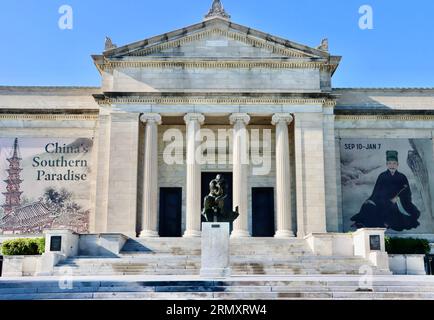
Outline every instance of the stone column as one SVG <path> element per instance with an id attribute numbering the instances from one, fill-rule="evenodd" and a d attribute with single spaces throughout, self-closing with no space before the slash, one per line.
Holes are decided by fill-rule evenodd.
<path id="1" fill-rule="evenodd" d="M 276 183 L 277 205 L 277 230 L 275 236 L 277 238 L 287 238 L 294 237 L 294 233 L 292 227 L 291 202 L 291 186 L 290 167 L 289 146 L 288 125 L 293 121 L 293 117 L 288 113 L 280 113 L 274 115 L 272 118 L 272 124 L 276 126 Z"/>
<path id="2" fill-rule="evenodd" d="M 196 151 L 200 144 L 199 136 L 200 132 L 200 126 L 204 123 L 205 117 L 201 114 L 196 113 L 186 114 L 184 118 L 187 128 L 187 171 L 186 210 L 186 230 L 183 237 L 200 237 L 201 235 L 201 165 L 197 162 L 195 157 Z"/>
<path id="3" fill-rule="evenodd" d="M 294 135 L 295 151 L 297 211 L 297 237 L 303 237 L 311 233 L 327 233 L 326 222 L 325 197 L 326 191 L 325 187 L 324 150 L 323 125 L 323 113 L 296 113 L 294 117 L 294 126 L 295 130 Z"/>
<path id="4" fill-rule="evenodd" d="M 230 123 L 234 126 L 233 137 L 233 209 L 235 210 L 237 207 L 240 215 L 234 223 L 233 226 L 233 231 L 231 236 L 237 238 L 246 237 L 250 237 L 250 233 L 248 229 L 248 215 L 247 179 L 248 161 L 248 136 L 246 126 L 250 121 L 250 115 L 243 113 L 237 113 L 230 116 Z"/>
<path id="5" fill-rule="evenodd" d="M 142 225 L 142 230 L 139 237 L 157 237 L 159 236 L 157 228 L 158 212 L 158 133 L 158 125 L 161 124 L 161 116 L 158 114 L 143 114 L 140 118 L 141 122 L 146 123 L 145 138 L 145 148 L 143 182 L 143 202 Z"/>

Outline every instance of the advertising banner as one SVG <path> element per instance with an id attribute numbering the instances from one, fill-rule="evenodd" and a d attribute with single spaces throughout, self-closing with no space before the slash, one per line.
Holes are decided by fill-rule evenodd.
<path id="1" fill-rule="evenodd" d="M 365 227 L 373 228 L 377 227 L 384 228 L 393 233 L 432 233 L 434 229 L 434 192 L 434 176 L 433 143 L 432 139 L 341 139 L 340 147 L 341 163 L 342 200 L 344 231 L 349 231 Z"/>
<path id="2" fill-rule="evenodd" d="M 4 234 L 30 234 L 39 233 L 48 228 L 67 228 L 82 233 L 88 232 L 89 224 L 91 183 L 90 179 L 93 138 L 0 138 L 0 232 Z"/>

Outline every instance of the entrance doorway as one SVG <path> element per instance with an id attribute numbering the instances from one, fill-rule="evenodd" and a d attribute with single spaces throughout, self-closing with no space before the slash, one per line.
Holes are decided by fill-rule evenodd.
<path id="1" fill-rule="evenodd" d="M 159 225 L 159 233 L 160 237 L 182 237 L 182 188 L 160 188 Z"/>
<path id="2" fill-rule="evenodd" d="M 222 176 L 226 182 L 226 186 L 227 188 L 226 192 L 228 196 L 227 197 L 225 203 L 225 209 L 228 213 L 233 210 L 232 205 L 232 200 L 233 180 L 233 176 L 232 172 L 203 172 L 201 176 L 201 201 L 202 199 L 201 208 L 202 211 L 204 207 L 204 199 L 209 193 L 209 186 L 211 181 L 215 179 L 218 174 L 222 175 Z M 202 217 L 202 222 L 206 222 L 203 216 Z M 232 223 L 231 225 L 231 231 L 232 229 Z"/>
<path id="3" fill-rule="evenodd" d="M 275 231 L 274 206 L 274 188 L 252 188 L 252 237 L 274 237 Z"/>

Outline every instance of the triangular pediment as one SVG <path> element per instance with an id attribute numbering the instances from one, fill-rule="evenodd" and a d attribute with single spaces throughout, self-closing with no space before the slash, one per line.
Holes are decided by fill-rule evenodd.
<path id="1" fill-rule="evenodd" d="M 181 39 L 167 42 L 156 46 L 142 49 L 127 56 L 138 56 L 172 58 L 222 58 L 226 59 L 237 58 L 286 58 L 291 57 L 302 58 L 304 55 L 294 50 L 289 50 L 284 48 L 280 48 L 270 45 L 265 42 L 254 39 L 250 39 L 239 34 L 225 30 L 218 29 L 216 28 L 181 38 Z"/>
<path id="2" fill-rule="evenodd" d="M 327 60 L 330 56 L 329 52 L 302 45 L 246 27 L 219 18 L 215 18 L 195 25 L 124 46 L 105 51 L 103 55 L 107 59 L 131 59 L 135 57 L 164 58 L 221 58 L 225 59 L 274 58 L 312 59 L 317 61 L 323 59 Z"/>

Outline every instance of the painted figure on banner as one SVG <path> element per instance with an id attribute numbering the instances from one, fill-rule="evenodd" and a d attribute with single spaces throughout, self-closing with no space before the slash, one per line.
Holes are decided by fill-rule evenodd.
<path id="1" fill-rule="evenodd" d="M 418 220 L 421 214 L 420 210 L 412 203 L 412 193 L 408 179 L 404 174 L 398 171 L 399 167 L 398 151 L 386 151 L 387 170 L 381 173 L 378 178 L 371 196 L 364 203 L 359 213 L 352 217 L 350 221 L 354 221 L 353 227 L 360 228 L 373 228 L 377 227 L 390 229 L 396 231 L 410 230 L 418 227 L 420 224 Z"/>

